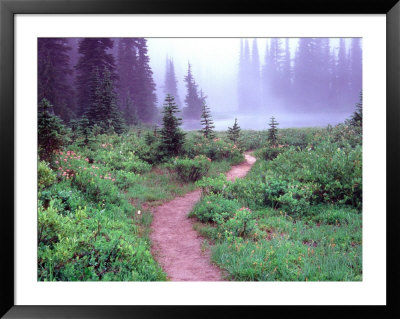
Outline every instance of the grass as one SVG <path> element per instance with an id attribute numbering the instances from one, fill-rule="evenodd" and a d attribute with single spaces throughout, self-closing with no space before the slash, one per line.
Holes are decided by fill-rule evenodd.
<path id="1" fill-rule="evenodd" d="M 254 212 L 258 216 L 256 219 L 261 231 L 261 238 L 245 240 L 241 238 L 237 240 L 217 242 L 212 248 L 212 260 L 218 265 L 228 271 L 231 280 L 250 281 L 255 280 L 266 281 L 355 281 L 362 280 L 362 246 L 361 215 L 349 210 L 346 219 L 341 219 L 336 223 L 327 222 L 294 220 L 290 217 L 281 215 L 269 208 L 266 212 L 262 211 Z M 325 207 L 325 214 L 329 211 L 333 213 L 344 210 L 331 207 Z M 203 236 L 208 234 L 202 231 Z"/>
<path id="2" fill-rule="evenodd" d="M 219 179 L 201 180 L 203 190 L 207 192 L 189 215 L 198 219 L 193 228 L 208 239 L 210 244 L 212 261 L 225 271 L 228 280 L 245 281 L 362 281 L 362 216 L 361 135 L 359 130 L 346 123 L 330 130 L 322 129 L 311 129 L 281 130 L 282 138 L 285 147 L 279 150 L 275 159 L 267 158 L 262 151 L 271 147 L 266 146 L 255 152 L 259 158 L 246 177 L 232 183 Z M 228 202 L 237 201 L 242 208 L 237 209 Z M 249 141 L 247 146 L 256 145 L 256 137 L 253 141 Z"/>
<path id="3" fill-rule="evenodd" d="M 128 188 L 127 193 L 127 197 L 139 208 L 153 206 L 157 206 L 178 196 L 182 196 L 187 193 L 196 189 L 197 188 L 194 182 L 182 182 L 178 177 L 176 173 L 166 168 L 160 166 L 147 173 L 142 174 L 140 179 L 133 185 Z M 231 166 L 229 161 L 223 160 L 225 161 L 216 161 L 212 162 L 207 176 L 216 176 L 229 170 Z"/>

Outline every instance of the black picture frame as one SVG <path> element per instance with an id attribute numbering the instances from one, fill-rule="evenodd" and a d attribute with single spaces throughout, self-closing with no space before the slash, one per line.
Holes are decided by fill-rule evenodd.
<path id="1" fill-rule="evenodd" d="M 0 0 L 1 46 L 0 57 L 1 61 L 0 82 L 0 146 L 1 154 L 0 179 L 4 187 L 1 193 L 1 226 L 0 236 L 2 245 L 0 269 L 1 284 L 0 313 L 5 318 L 122 318 L 206 317 L 211 314 L 221 317 L 249 317 L 249 312 L 262 311 L 263 316 L 270 316 L 286 314 L 314 316 L 321 311 L 332 316 L 352 317 L 366 314 L 379 317 L 399 316 L 395 290 L 398 286 L 399 280 L 395 273 L 394 257 L 398 240 L 394 235 L 399 207 L 395 197 L 398 189 L 396 185 L 399 175 L 398 165 L 399 161 L 400 111 L 399 53 L 400 43 L 400 3 L 396 0 L 301 0 L 267 1 L 261 2 L 250 0 L 241 3 L 204 0 L 200 1 L 164 0 L 47 0 Z M 301 306 L 281 307 L 271 306 L 268 310 L 255 306 L 251 307 L 195 306 L 109 306 L 16 306 L 14 302 L 15 289 L 14 284 L 14 186 L 15 162 L 14 146 L 14 14 L 45 14 L 149 14 L 266 14 L 386 14 L 387 22 L 386 36 L 387 44 L 387 129 L 386 133 L 387 195 L 386 211 L 387 227 L 387 305 L 374 307 L 366 306 L 323 306 L 315 307 Z"/>

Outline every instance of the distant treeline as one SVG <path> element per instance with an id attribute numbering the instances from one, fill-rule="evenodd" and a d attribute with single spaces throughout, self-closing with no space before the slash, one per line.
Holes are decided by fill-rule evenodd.
<path id="1" fill-rule="evenodd" d="M 253 40 L 251 54 L 247 39 L 241 40 L 239 64 L 238 89 L 239 112 L 257 112 L 261 111 L 276 112 L 279 106 L 279 111 L 296 112 L 309 112 L 328 111 L 338 112 L 351 110 L 352 106 L 358 101 L 358 97 L 362 88 L 362 51 L 360 38 L 352 38 L 350 48 L 346 50 L 346 40 L 342 37 L 339 42 L 338 54 L 331 46 L 330 38 L 300 38 L 294 56 L 291 54 L 289 38 L 272 38 L 267 42 L 263 64 L 260 66 L 260 59 L 258 50 L 257 39 Z"/>
<path id="2" fill-rule="evenodd" d="M 96 125 L 103 131 L 112 126 L 118 132 L 123 126 L 141 123 L 161 123 L 161 108 L 157 107 L 156 87 L 148 53 L 146 38 L 38 38 L 38 104 L 45 98 L 52 107 L 52 112 L 68 124 L 72 121 L 84 119 L 90 128 Z M 280 111 L 299 112 L 314 112 L 322 110 L 339 111 L 352 110 L 361 89 L 362 57 L 361 40 L 357 38 L 352 39 L 350 49 L 346 51 L 344 39 L 340 39 L 338 54 L 332 49 L 328 38 L 300 38 L 293 60 L 291 57 L 288 39 L 273 38 L 268 41 L 264 60 L 261 64 L 257 44 L 257 40 L 253 40 L 251 55 L 247 38 L 241 41 L 238 80 L 238 100 L 240 112 L 276 112 L 278 107 Z M 190 62 L 184 79 L 186 91 L 183 106 L 178 91 L 173 59 L 167 56 L 165 79 L 163 87 L 165 95 L 170 94 L 174 97 L 184 119 L 200 119 L 207 98 L 195 81 Z"/>

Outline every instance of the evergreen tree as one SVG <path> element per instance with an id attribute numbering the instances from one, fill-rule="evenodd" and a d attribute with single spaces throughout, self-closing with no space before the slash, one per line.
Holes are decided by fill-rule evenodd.
<path id="1" fill-rule="evenodd" d="M 174 96 L 177 105 L 180 107 L 182 106 L 179 96 L 178 92 L 177 83 L 178 82 L 176 78 L 174 66 L 173 59 L 167 57 L 166 62 L 166 70 L 164 86 L 164 92 L 166 95 L 169 94 L 173 96 Z"/>
<path id="2" fill-rule="evenodd" d="M 205 138 L 210 139 L 214 138 L 215 136 L 214 130 L 213 130 L 215 127 L 211 116 L 209 107 L 205 104 L 204 103 L 202 108 L 201 123 L 203 127 L 202 126 L 201 132 Z"/>
<path id="3" fill-rule="evenodd" d="M 237 122 L 237 118 L 235 118 L 235 121 L 233 127 L 228 127 L 228 138 L 235 144 L 237 143 L 240 137 L 240 131 L 241 131 L 240 127 Z"/>
<path id="4" fill-rule="evenodd" d="M 174 97 L 168 94 L 165 100 L 164 108 L 163 113 L 163 126 L 160 133 L 160 152 L 162 155 L 170 157 L 180 155 L 184 142 L 185 137 L 185 133 L 178 127 L 182 124 L 182 119 L 175 116 L 175 113 L 179 112 L 178 106 L 174 103 Z"/>
<path id="5" fill-rule="evenodd" d="M 350 75 L 349 77 L 350 83 L 351 99 L 356 98 L 356 96 L 362 89 L 362 57 L 361 38 L 353 38 L 351 42 L 350 57 L 350 63 L 349 67 Z"/>
<path id="6" fill-rule="evenodd" d="M 239 111 L 243 111 L 245 108 L 246 104 L 245 89 L 244 89 L 246 82 L 245 78 L 246 70 L 246 63 L 244 59 L 244 54 L 243 39 L 240 39 L 240 51 L 239 60 L 238 81 L 238 107 Z"/>
<path id="7" fill-rule="evenodd" d="M 349 100 L 350 86 L 350 70 L 348 56 L 346 50 L 345 38 L 341 38 L 340 41 L 338 57 L 336 73 L 337 74 L 336 78 L 337 82 L 337 99 L 339 104 L 338 106 L 339 110 L 345 110 L 349 104 L 352 104 L 353 102 L 351 98 Z"/>
<path id="8" fill-rule="evenodd" d="M 153 143 L 158 139 L 154 136 L 155 135 L 150 132 L 152 131 L 147 131 L 145 136 L 145 140 L 146 144 L 150 146 Z"/>
<path id="9" fill-rule="evenodd" d="M 83 138 L 83 145 L 87 145 L 89 143 L 89 139 L 92 132 L 90 127 L 88 118 L 84 115 L 78 121 L 78 128 L 79 136 Z"/>
<path id="10" fill-rule="evenodd" d="M 203 102 L 199 95 L 198 91 L 198 87 L 193 77 L 190 62 L 188 65 L 188 72 L 184 79 L 186 86 L 187 90 L 187 94 L 185 98 L 186 107 L 183 111 L 184 117 L 190 119 L 200 119 L 202 110 L 202 106 Z"/>
<path id="11" fill-rule="evenodd" d="M 139 124 L 138 114 L 137 113 L 137 109 L 133 103 L 130 94 L 128 94 L 123 105 L 123 112 L 125 120 L 127 125 L 133 125 L 135 126 Z"/>
<path id="12" fill-rule="evenodd" d="M 117 97 L 111 74 L 107 69 L 104 70 L 103 79 L 100 79 L 98 68 L 96 68 L 92 74 L 91 81 L 93 85 L 91 89 L 91 103 L 86 114 L 89 120 L 90 126 L 98 125 L 101 129 L 103 133 L 109 130 L 111 125 L 117 134 L 121 134 L 124 130 L 124 123 L 120 112 L 117 106 Z"/>
<path id="13" fill-rule="evenodd" d="M 315 55 L 315 39 L 311 38 L 300 38 L 297 49 L 294 62 L 294 77 L 293 98 L 296 103 L 299 107 L 292 111 L 303 111 L 304 107 L 309 108 L 311 105 L 311 99 L 314 95 L 315 91 L 314 87 L 315 83 L 314 78 L 314 72 L 313 72 L 315 64 L 314 53 Z"/>
<path id="14" fill-rule="evenodd" d="M 119 109 L 127 113 L 134 113 L 134 110 L 128 110 L 128 101 L 133 103 L 129 103 L 129 106 L 133 106 L 135 87 L 138 81 L 137 76 L 137 53 L 136 42 L 134 38 L 122 38 L 118 40 L 117 61 L 117 71 L 118 73 L 117 90 L 119 98 Z"/>
<path id="15" fill-rule="evenodd" d="M 250 85 L 248 98 L 249 100 L 249 105 L 252 111 L 258 111 L 261 107 L 261 93 L 260 70 L 260 65 L 258 47 L 257 43 L 257 39 L 253 39 L 253 42 L 251 55 L 250 72 L 250 76 L 248 80 Z"/>
<path id="16" fill-rule="evenodd" d="M 271 76 L 272 64 L 270 56 L 269 42 L 267 39 L 266 44 L 264 62 L 264 64 L 261 71 L 262 93 L 264 109 L 269 107 L 270 96 L 272 92 L 272 78 Z"/>
<path id="17" fill-rule="evenodd" d="M 52 111 L 52 107 L 53 107 L 47 99 L 43 98 L 38 107 L 38 144 L 39 158 L 50 163 L 53 158 L 55 151 L 60 150 L 64 142 L 64 136 L 66 132 L 61 120 L 58 116 L 54 115 Z"/>
<path id="18" fill-rule="evenodd" d="M 70 66 L 70 59 L 69 52 L 71 48 L 68 44 L 68 40 L 63 38 L 38 38 L 38 102 L 42 101 L 45 97 L 53 106 L 54 114 L 58 116 L 65 121 L 68 121 L 74 117 L 74 92 L 69 77 L 72 76 L 72 70 Z"/>
<path id="19" fill-rule="evenodd" d="M 156 88 L 153 78 L 153 73 L 149 64 L 150 60 L 148 56 L 147 41 L 145 38 L 136 38 L 137 54 L 137 66 L 136 73 L 137 81 L 135 84 L 133 92 L 132 91 L 134 105 L 137 107 L 137 111 L 138 115 L 140 121 L 147 122 L 151 122 L 154 118 L 157 112 L 156 104 L 157 100 L 155 92 Z"/>
<path id="20" fill-rule="evenodd" d="M 154 137 L 158 137 L 159 133 L 159 130 L 157 125 L 154 125 L 153 132 Z"/>
<path id="21" fill-rule="evenodd" d="M 280 124 L 276 122 L 274 117 L 272 115 L 269 125 L 270 127 L 268 131 L 268 141 L 270 142 L 271 146 L 276 147 L 278 143 L 277 142 L 278 140 L 277 135 L 278 131 L 277 126 Z"/>
<path id="22" fill-rule="evenodd" d="M 103 79 L 105 71 L 108 70 L 113 81 L 117 78 L 115 71 L 115 64 L 114 57 L 107 51 L 113 48 L 113 41 L 109 38 L 84 38 L 80 40 L 78 51 L 80 55 L 77 65 L 75 66 L 77 73 L 76 83 L 78 90 L 78 115 L 85 114 L 94 103 L 93 98 L 97 96 L 93 94 L 93 89 L 99 84 L 92 81 L 98 82 Z"/>
<path id="23" fill-rule="evenodd" d="M 362 127 L 363 111 L 362 113 L 363 103 L 363 95 L 361 90 L 359 97 L 359 101 L 356 105 L 356 109 L 351 119 L 351 123 L 352 125 Z"/>
<path id="24" fill-rule="evenodd" d="M 291 57 L 289 47 L 289 38 L 285 38 L 285 49 L 283 55 L 282 53 L 281 69 L 281 73 L 280 80 L 281 78 L 280 86 L 279 90 L 281 97 L 285 97 L 286 101 L 287 102 L 292 93 L 292 76 Z"/>
<path id="25" fill-rule="evenodd" d="M 252 75 L 252 69 L 248 39 L 242 40 L 241 38 L 240 55 L 239 59 L 238 88 L 238 103 L 239 103 L 238 107 L 240 112 L 247 112 L 252 109 L 250 109 L 251 97 L 252 83 L 250 83 Z"/>

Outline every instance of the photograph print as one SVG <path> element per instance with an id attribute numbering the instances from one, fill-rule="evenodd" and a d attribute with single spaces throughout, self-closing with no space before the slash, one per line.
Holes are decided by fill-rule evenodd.
<path id="1" fill-rule="evenodd" d="M 362 71 L 362 38 L 38 38 L 37 146 L 37 281 L 362 281 L 362 136 L 363 110 Z"/>

